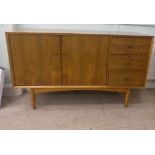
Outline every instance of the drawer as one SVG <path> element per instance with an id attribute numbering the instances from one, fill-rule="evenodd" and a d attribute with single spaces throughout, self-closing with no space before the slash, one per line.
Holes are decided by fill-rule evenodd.
<path id="1" fill-rule="evenodd" d="M 143 71 L 110 71 L 108 77 L 109 75 L 108 80 L 108 85 L 111 86 L 144 86 L 145 80 L 145 72 Z"/>
<path id="2" fill-rule="evenodd" d="M 146 70 L 148 62 L 148 56 L 144 55 L 110 55 L 109 62 L 109 70 Z"/>
<path id="3" fill-rule="evenodd" d="M 110 53 L 115 54 L 144 54 L 149 53 L 150 47 L 151 42 L 150 39 L 146 38 L 142 38 L 128 37 L 113 37 L 111 43 Z"/>

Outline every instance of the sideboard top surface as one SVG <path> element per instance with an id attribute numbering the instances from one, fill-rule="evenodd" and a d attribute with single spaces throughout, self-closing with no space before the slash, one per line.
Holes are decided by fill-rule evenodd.
<path id="1" fill-rule="evenodd" d="M 35 30 L 33 29 L 29 29 L 25 30 L 26 29 L 22 30 L 18 30 L 6 32 L 6 34 L 43 34 L 47 33 L 45 34 L 60 35 L 97 35 L 112 36 L 128 36 L 143 37 L 149 37 L 153 38 L 154 36 L 142 34 L 140 33 L 124 32 L 120 32 L 104 31 L 95 31 L 79 30 L 55 30 L 39 29 Z"/>

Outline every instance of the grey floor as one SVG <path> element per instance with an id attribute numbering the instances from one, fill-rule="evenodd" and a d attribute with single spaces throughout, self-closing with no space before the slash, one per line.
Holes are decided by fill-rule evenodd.
<path id="1" fill-rule="evenodd" d="M 145 90 L 132 90 L 129 102 L 129 107 L 125 109 L 123 104 L 124 100 L 124 96 L 120 93 L 102 92 L 59 92 L 55 93 L 41 94 L 37 95 L 37 109 L 32 111 L 31 104 L 31 99 L 29 93 L 25 92 L 22 96 L 16 97 L 3 97 L 2 103 L 2 107 L 0 110 L 0 129 L 6 129 L 10 130 L 19 129 L 57 129 L 89 129 L 93 130 L 98 129 L 116 129 L 114 130 L 123 129 L 155 129 L 155 89 L 149 89 Z"/>

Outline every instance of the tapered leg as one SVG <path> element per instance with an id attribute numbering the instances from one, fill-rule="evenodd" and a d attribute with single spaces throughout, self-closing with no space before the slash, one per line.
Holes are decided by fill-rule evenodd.
<path id="1" fill-rule="evenodd" d="M 31 89 L 31 93 L 32 101 L 32 108 L 35 109 L 36 107 L 36 98 L 35 94 L 34 89 Z"/>
<path id="2" fill-rule="evenodd" d="M 125 91 L 125 105 L 124 103 L 125 107 L 128 107 L 128 102 L 130 93 L 130 89 L 127 89 L 126 93 Z"/>

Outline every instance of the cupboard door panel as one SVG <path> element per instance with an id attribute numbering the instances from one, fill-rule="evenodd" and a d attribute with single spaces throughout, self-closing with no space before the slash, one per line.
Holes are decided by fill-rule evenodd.
<path id="1" fill-rule="evenodd" d="M 68 35 L 66 36 L 62 36 L 61 40 L 62 48 L 62 84 L 65 85 L 105 85 L 106 83 L 106 69 L 107 65 L 108 57 L 109 44 L 110 38 L 106 36 L 76 35 Z"/>
<path id="2" fill-rule="evenodd" d="M 50 85 L 60 85 L 61 83 L 61 78 L 60 47 L 60 36 L 53 35 L 39 34 L 11 34 L 9 36 L 10 50 L 12 59 L 14 76 L 16 86 L 31 86 Z"/>

